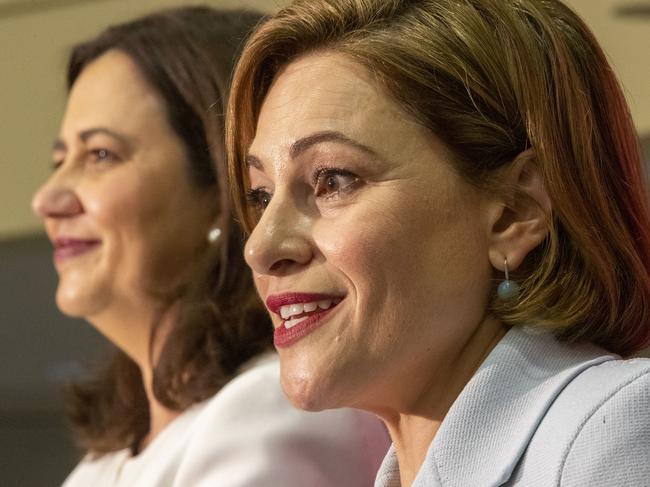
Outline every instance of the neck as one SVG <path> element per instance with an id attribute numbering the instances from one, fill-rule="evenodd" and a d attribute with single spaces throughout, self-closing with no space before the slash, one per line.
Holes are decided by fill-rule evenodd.
<path id="1" fill-rule="evenodd" d="M 169 312 L 162 316 L 158 316 L 157 306 L 151 302 L 137 307 L 115 307 L 88 319 L 94 327 L 132 359 L 138 366 L 141 372 L 149 409 L 149 428 L 145 437 L 140 441 L 137 450 L 141 451 L 149 445 L 157 435 L 177 417 L 181 414 L 164 406 L 155 396 L 153 392 L 153 369 L 171 325 L 173 312 Z M 157 328 L 155 339 L 155 343 L 151 344 L 151 335 L 155 321 L 160 321 Z"/>
<path id="2" fill-rule="evenodd" d="M 448 364 L 433 373 L 414 402 L 401 411 L 381 415 L 388 429 L 394 444 L 400 468 L 401 486 L 410 486 L 424 462 L 427 453 L 448 411 L 481 364 L 507 331 L 504 325 L 488 316 Z"/>
<path id="3" fill-rule="evenodd" d="M 181 413 L 177 411 L 169 409 L 159 402 L 153 393 L 153 372 L 150 366 L 146 371 L 142 371 L 144 384 L 149 406 L 149 418 L 150 416 L 149 430 L 145 437 L 141 440 L 137 446 L 137 451 L 140 452 L 146 448 L 174 419 L 178 417 Z"/>

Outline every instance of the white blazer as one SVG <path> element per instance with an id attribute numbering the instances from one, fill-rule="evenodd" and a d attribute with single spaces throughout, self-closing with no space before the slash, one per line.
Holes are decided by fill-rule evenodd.
<path id="1" fill-rule="evenodd" d="M 617 356 L 591 345 L 570 345 L 559 342 L 549 334 L 528 329 L 512 328 L 497 345 L 451 407 L 428 451 L 425 461 L 412 485 L 416 487 L 494 487 L 498 486 L 543 487 L 650 487 L 650 359 L 622 360 Z M 399 466 L 392 446 L 378 474 L 375 487 L 399 487 Z"/>
<path id="2" fill-rule="evenodd" d="M 359 487 L 372 485 L 378 468 L 389 445 L 389 438 L 383 425 L 374 416 L 351 409 L 311 413 L 294 409 L 283 395 L 279 382 L 279 365 L 276 353 L 272 353 L 257 360 L 210 399 L 187 410 L 166 427 L 140 454 L 133 457 L 127 449 L 106 455 L 97 459 L 85 458 L 65 481 L 64 487 L 331 487 Z"/>

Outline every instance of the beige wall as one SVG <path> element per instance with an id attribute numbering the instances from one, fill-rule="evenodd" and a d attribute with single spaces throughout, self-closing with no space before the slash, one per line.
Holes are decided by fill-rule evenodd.
<path id="1" fill-rule="evenodd" d="M 650 47 L 650 20 L 647 16 L 642 18 L 619 17 L 612 14 L 616 8 L 622 6 L 636 3 L 623 0 L 564 0 L 570 5 L 585 19 L 601 43 L 621 81 L 639 133 L 650 134 L 650 60 L 648 54 Z"/>
<path id="2" fill-rule="evenodd" d="M 160 7 L 196 3 L 167 0 L 88 0 L 70 4 L 66 7 L 53 8 L 0 18 L 0 58 L 2 91 L 0 90 L 0 191 L 2 197 L 0 207 L 0 239 L 40 231 L 40 223 L 31 215 L 30 202 L 32 193 L 48 175 L 51 143 L 57 134 L 59 120 L 65 103 L 64 72 L 67 54 L 71 46 L 92 36 L 109 24 L 125 20 Z M 201 2 L 223 8 L 254 8 L 271 10 L 283 2 L 279 0 L 215 0 Z M 12 2 L 29 4 L 31 0 Z M 11 2 L 0 2 L 0 15 L 3 5 Z"/>
<path id="3" fill-rule="evenodd" d="M 48 174 L 51 141 L 55 137 L 65 98 L 63 75 L 66 57 L 70 46 L 93 35 L 106 25 L 132 17 L 161 6 L 179 5 L 179 1 L 165 0 L 85 0 L 67 6 L 0 18 L 0 59 L 2 87 L 0 91 L 0 155 L 0 189 L 2 196 L 0 207 L 0 239 L 40 231 L 40 224 L 31 214 L 29 206 L 31 195 Z M 650 132 L 650 92 L 647 81 L 650 77 L 650 65 L 647 61 L 647 49 L 650 42 L 650 23 L 642 20 L 615 20 L 611 14 L 616 2 L 612 0 L 571 0 L 570 2 L 589 23 L 609 54 L 624 84 L 639 131 Z M 206 3 L 224 7 L 254 7 L 269 10 L 287 2 L 283 0 L 219 0 Z M 22 3 L 2 1 L 0 5 L 11 3 Z M 22 0 L 26 5 L 33 0 Z"/>

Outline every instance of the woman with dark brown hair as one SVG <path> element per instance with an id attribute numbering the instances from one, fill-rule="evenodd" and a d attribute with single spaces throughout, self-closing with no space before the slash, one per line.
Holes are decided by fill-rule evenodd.
<path id="1" fill-rule="evenodd" d="M 354 486 L 370 484 L 387 445 L 384 429 L 373 417 L 352 410 L 315 415 L 293 410 L 280 391 L 277 359 L 271 348 L 272 328 L 255 294 L 241 254 L 242 237 L 231 216 L 224 174 L 223 115 L 230 69 L 247 31 L 259 20 L 259 15 L 237 11 L 225 13 L 206 8 L 185 8 L 157 13 L 108 29 L 96 38 L 74 48 L 68 67 L 69 98 L 60 133 L 54 147 L 54 173 L 33 198 L 34 211 L 44 219 L 59 277 L 57 304 L 64 313 L 85 318 L 118 347 L 113 362 L 92 380 L 72 386 L 69 397 L 69 416 L 80 444 L 89 453 L 66 481 L 66 487 L 123 485 L 152 486 Z"/>
<path id="2" fill-rule="evenodd" d="M 394 443 L 379 472 L 376 486 L 541 487 L 647 486 L 650 473 L 650 359 L 622 360 L 650 343 L 650 212 L 638 142 L 622 92 L 602 50 L 582 20 L 559 0 L 296 0 L 262 25 L 249 39 L 233 76 L 227 140 L 239 214 L 251 233 L 244 253 L 273 320 L 283 386 L 293 403 L 309 411 L 351 406 L 376 413 L 386 423 Z"/>

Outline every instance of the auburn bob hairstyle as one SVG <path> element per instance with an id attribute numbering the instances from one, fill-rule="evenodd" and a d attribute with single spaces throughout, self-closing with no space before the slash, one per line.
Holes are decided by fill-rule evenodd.
<path id="1" fill-rule="evenodd" d="M 492 313 L 509 325 L 532 325 L 554 330 L 562 339 L 589 341 L 625 356 L 640 350 L 650 341 L 650 222 L 645 178 L 637 136 L 618 81 L 593 35 L 574 12 L 557 0 L 297 0 L 261 26 L 248 41 L 234 75 L 227 124 L 227 143 L 234 196 L 239 216 L 249 231 L 254 227 L 256 215 L 246 206 L 247 172 L 245 157 L 256 130 L 256 121 L 269 87 L 282 68 L 300 56 L 317 51 L 335 51 L 366 67 L 382 91 L 446 144 L 453 155 L 456 169 L 466 180 L 488 191 L 495 190 L 495 175 L 525 149 L 532 148 L 552 204 L 548 237 L 526 260 L 518 272 L 522 293 L 514 305 L 492 300 Z"/>

